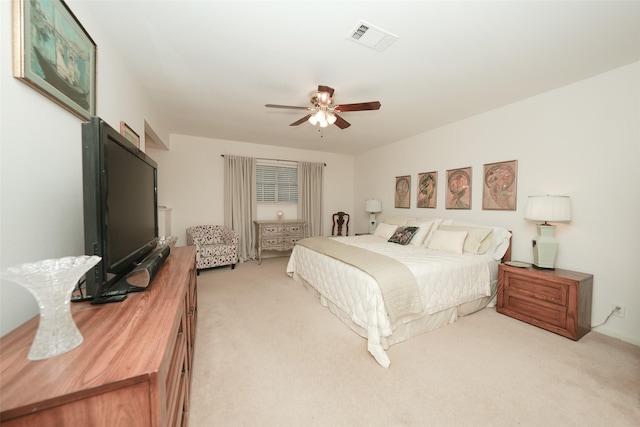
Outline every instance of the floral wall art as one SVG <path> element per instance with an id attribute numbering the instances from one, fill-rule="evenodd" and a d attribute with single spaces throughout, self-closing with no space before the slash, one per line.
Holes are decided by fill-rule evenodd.
<path id="1" fill-rule="evenodd" d="M 483 183 L 483 209 L 488 210 L 516 210 L 517 182 L 517 160 L 503 162 L 484 164 Z"/>
<path id="2" fill-rule="evenodd" d="M 410 208 L 410 198 L 411 176 L 400 176 L 396 177 L 395 182 L 395 208 Z"/>
<path id="3" fill-rule="evenodd" d="M 447 188 L 446 209 L 471 209 L 471 167 L 464 168 L 447 170 Z"/>
<path id="4" fill-rule="evenodd" d="M 437 184 L 437 171 L 432 172 L 422 173 L 418 173 L 418 183 L 417 206 L 419 208 L 436 208 Z"/>

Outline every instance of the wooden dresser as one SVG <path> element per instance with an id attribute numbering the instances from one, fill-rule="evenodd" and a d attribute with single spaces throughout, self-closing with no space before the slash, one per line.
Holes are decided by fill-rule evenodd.
<path id="1" fill-rule="evenodd" d="M 259 220 L 254 221 L 256 230 L 256 247 L 258 254 L 259 263 L 261 263 L 261 254 L 262 250 L 288 251 L 292 249 L 297 241 L 306 237 L 306 221 L 302 220 L 278 220 L 272 221 Z"/>
<path id="2" fill-rule="evenodd" d="M 550 270 L 537 269 L 533 267 L 522 268 L 499 264 L 497 311 L 504 314 L 561 335 L 574 340 L 578 340 L 591 330 L 591 324 L 593 275 L 560 269 Z"/>
<path id="3" fill-rule="evenodd" d="M 3 427 L 24 426 L 185 426 L 188 422 L 189 400 L 197 310 L 197 295 L 194 247 L 175 247 L 149 288 L 142 292 L 130 294 L 124 302 L 102 305 L 92 305 L 88 303 L 72 303 L 73 317 L 84 338 L 83 344 L 68 352 L 42 361 L 28 361 L 27 355 L 38 324 L 38 315 L 0 339 L 0 359 L 2 363 L 0 375 L 0 421 Z"/>

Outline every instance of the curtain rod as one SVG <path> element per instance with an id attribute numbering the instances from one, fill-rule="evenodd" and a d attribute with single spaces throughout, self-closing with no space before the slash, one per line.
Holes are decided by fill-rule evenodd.
<path id="1" fill-rule="evenodd" d="M 300 161 L 292 160 L 281 159 L 267 158 L 255 158 L 258 160 L 266 160 L 275 161 L 290 162 L 297 163 Z M 224 157 L 225 157 L 224 153 L 219 156 Z M 327 166 L 326 162 L 322 164 L 325 166 Z"/>

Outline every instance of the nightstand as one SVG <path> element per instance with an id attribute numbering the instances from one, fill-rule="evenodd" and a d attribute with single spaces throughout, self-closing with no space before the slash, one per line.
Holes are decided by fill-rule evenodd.
<path id="1" fill-rule="evenodd" d="M 577 341 L 591 329 L 593 275 L 561 269 L 549 270 L 537 269 L 533 267 L 523 268 L 500 264 L 498 278 L 497 311 L 501 313 L 547 330 Z"/>

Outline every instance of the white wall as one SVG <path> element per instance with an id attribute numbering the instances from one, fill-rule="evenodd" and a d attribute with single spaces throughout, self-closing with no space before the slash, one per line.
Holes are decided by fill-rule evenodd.
<path id="1" fill-rule="evenodd" d="M 12 76 L 11 1 L 1 0 L 0 5 L 0 255 L 0 269 L 21 263 L 84 254 L 83 225 L 81 137 L 81 120 Z M 98 45 L 97 113 L 118 130 L 120 119 L 125 121 L 142 135 L 145 118 L 151 125 L 162 122 L 154 116 L 153 105 L 145 105 L 145 95 L 140 92 L 138 82 L 127 71 L 126 63 L 117 52 L 111 50 L 107 40 L 101 33 L 101 23 L 90 12 L 90 2 L 69 1 L 70 7 Z M 3 335 L 38 313 L 36 301 L 24 288 L 3 280 L 0 284 L 0 335 Z M 161 136 L 164 130 L 154 128 Z"/>
<path id="2" fill-rule="evenodd" d="M 327 164 L 324 170 L 324 235 L 330 235 L 332 222 L 331 214 L 338 211 L 354 212 L 354 156 L 237 142 L 171 134 L 169 151 L 149 148 L 148 153 L 158 164 L 159 204 L 171 207 L 172 211 L 171 233 L 179 237 L 178 245 L 186 244 L 185 229 L 190 226 L 201 224 L 224 224 L 223 198 L 224 166 L 222 154 L 249 156 L 253 157 L 316 162 L 322 162 Z M 297 209 L 295 205 L 271 205 L 266 207 L 260 206 L 258 210 L 258 219 L 277 219 L 276 212 L 282 208 L 286 218 L 293 219 L 297 217 Z"/>
<path id="3" fill-rule="evenodd" d="M 565 194 L 571 197 L 573 216 L 571 223 L 557 224 L 556 236 L 560 243 L 556 267 L 591 273 L 594 277 L 592 324 L 603 322 L 614 304 L 626 304 L 626 319 L 613 317 L 596 330 L 640 345 L 640 189 L 640 62 L 625 67 L 368 152 L 356 157 L 355 200 L 371 197 L 381 198 L 383 209 L 377 220 L 398 215 L 451 217 L 487 224 L 501 224 L 513 231 L 513 259 L 532 262 L 531 238 L 536 234 L 535 223 L 523 219 L 527 196 L 537 194 Z M 482 172 L 484 163 L 518 160 L 517 211 L 482 211 Z M 473 167 L 472 210 L 445 210 L 446 169 Z M 437 209 L 416 209 L 416 187 L 417 173 L 438 170 Z M 401 175 L 412 175 L 411 209 L 394 209 L 394 178 Z M 366 228 L 366 218 L 359 218 L 358 228 Z"/>

